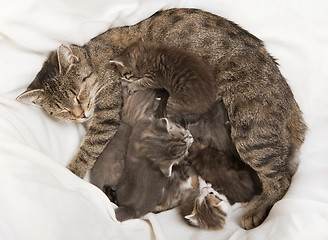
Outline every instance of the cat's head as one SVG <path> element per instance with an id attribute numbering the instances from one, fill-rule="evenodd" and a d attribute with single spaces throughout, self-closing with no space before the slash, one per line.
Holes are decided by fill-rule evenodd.
<path id="1" fill-rule="evenodd" d="M 193 140 L 192 136 L 188 130 L 179 125 L 172 122 L 166 118 L 159 118 L 157 119 L 153 119 L 152 121 L 142 133 L 140 137 L 140 141 L 138 145 L 139 154 L 144 157 L 150 159 L 161 171 L 165 176 L 171 176 L 173 164 L 177 164 L 185 158 L 188 153 L 188 150 L 192 144 Z"/>
<path id="2" fill-rule="evenodd" d="M 17 97 L 17 100 L 21 102 L 36 105 L 42 108 L 49 114 L 57 118 L 71 120 L 78 122 L 82 122 L 86 121 L 92 117 L 94 110 L 97 92 L 99 91 L 99 87 L 96 82 L 96 77 L 92 70 L 87 52 L 82 48 L 74 45 L 70 47 L 62 44 L 57 50 L 51 53 L 34 80 L 23 94 Z"/>
<path id="3" fill-rule="evenodd" d="M 196 199 L 194 203 L 194 207 L 191 214 L 185 216 L 185 219 L 193 226 L 211 230 L 218 230 L 223 228 L 225 224 L 226 219 L 230 206 L 225 196 L 220 194 L 216 191 L 210 186 L 206 186 L 202 188 L 202 189 L 199 195 Z"/>
<path id="4" fill-rule="evenodd" d="M 143 77 L 145 69 L 146 68 L 148 68 L 148 66 L 144 64 L 142 60 L 145 56 L 146 54 L 150 54 L 145 50 L 145 46 L 149 43 L 145 43 L 143 40 L 139 40 L 133 43 L 125 49 L 123 51 L 119 56 L 117 56 L 110 60 L 110 63 L 114 65 L 121 76 L 127 79 L 139 78 Z"/>
<path id="5" fill-rule="evenodd" d="M 123 78 L 128 80 L 134 77 L 136 77 L 135 75 L 135 71 L 129 60 L 125 57 L 118 57 L 109 61 L 109 62 L 115 66 L 117 71 Z"/>

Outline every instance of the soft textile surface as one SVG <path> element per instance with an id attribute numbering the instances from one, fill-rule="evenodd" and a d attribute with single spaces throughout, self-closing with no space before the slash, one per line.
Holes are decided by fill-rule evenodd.
<path id="1" fill-rule="evenodd" d="M 234 0 L 192 1 L 111 0 L 107 1 L 97 0 L 0 0 L 0 239 L 22 239 L 26 240 L 63 239 L 73 240 L 108 239 L 290 239 L 328 239 L 328 125 L 328 100 L 327 93 L 328 68 L 327 64 L 328 48 L 328 5 L 326 1 L 308 0 L 289 1 L 279 0 L 263 1 L 259 0 L 243 1 Z M 173 7 L 197 7 L 225 17 L 236 22 L 264 41 L 269 52 L 277 58 L 282 72 L 287 79 L 303 111 L 309 129 L 305 143 L 300 152 L 300 167 L 293 180 L 292 185 L 285 197 L 274 206 L 265 222 L 259 227 L 247 232 L 240 227 L 239 218 L 243 212 L 236 211 L 223 231 L 203 231 L 186 225 L 179 216 L 176 209 L 159 214 L 148 214 L 144 220 L 132 220 L 122 223 L 116 221 L 114 215 L 114 206 L 102 192 L 87 181 L 79 179 L 67 170 L 65 166 L 76 150 L 84 134 L 81 126 L 54 121 L 38 108 L 21 104 L 15 101 L 15 97 L 25 89 L 40 69 L 48 53 L 62 43 L 82 44 L 111 26 L 119 26 L 136 23 L 162 8 Z"/>

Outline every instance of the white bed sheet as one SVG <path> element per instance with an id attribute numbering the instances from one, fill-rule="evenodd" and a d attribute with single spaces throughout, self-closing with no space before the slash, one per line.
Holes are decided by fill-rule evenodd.
<path id="1" fill-rule="evenodd" d="M 247 1 L 237 0 L 188 1 L 114 0 L 47 0 L 0 0 L 0 239 L 8 240 L 17 239 L 31 240 L 58 239 L 80 240 L 87 239 L 215 239 L 328 239 L 328 96 L 328 69 L 327 65 L 328 47 L 328 3 L 323 0 L 302 0 L 296 1 L 272 0 L 268 1 L 254 0 Z M 148 214 L 144 220 L 132 220 L 122 223 L 116 221 L 114 215 L 114 206 L 99 189 L 69 172 L 65 166 L 76 150 L 84 134 L 83 129 L 77 125 L 57 122 L 47 116 L 41 109 L 21 104 L 15 101 L 15 97 L 25 89 L 40 69 L 48 53 L 62 43 L 82 44 L 111 26 L 120 26 L 135 23 L 149 16 L 160 8 L 193 7 L 200 8 L 225 17 L 236 22 L 264 41 L 270 53 L 277 58 L 282 72 L 287 79 L 303 111 L 309 129 L 305 143 L 300 152 L 300 166 L 294 178 L 290 189 L 284 198 L 275 204 L 268 217 L 262 225 L 252 230 L 246 231 L 239 226 L 239 219 L 242 209 L 232 215 L 223 231 L 206 231 L 188 226 L 181 220 L 176 209 L 158 214 Z"/>

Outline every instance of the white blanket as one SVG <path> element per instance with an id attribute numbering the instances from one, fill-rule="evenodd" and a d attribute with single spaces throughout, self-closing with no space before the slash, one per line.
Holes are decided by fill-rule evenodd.
<path id="1" fill-rule="evenodd" d="M 328 67 L 327 63 L 328 49 L 328 2 L 321 0 L 300 0 L 296 1 L 274 0 L 267 1 L 217 0 L 210 1 L 182 0 L 169 1 L 161 0 L 75 0 L 0 0 L 0 239 L 9 240 L 19 239 L 30 240 L 53 240 L 152 239 L 296 239 L 328 239 L 328 82 Z M 85 180 L 80 179 L 67 170 L 65 166 L 76 151 L 84 133 L 82 128 L 74 124 L 63 125 L 48 117 L 41 109 L 16 102 L 15 97 L 25 89 L 40 69 L 48 53 L 62 43 L 83 44 L 109 27 L 133 24 L 149 16 L 157 10 L 173 7 L 193 7 L 200 8 L 225 17 L 234 21 L 264 41 L 269 52 L 278 59 L 281 71 L 287 79 L 304 114 L 309 130 L 300 154 L 301 163 L 288 192 L 284 198 L 275 204 L 268 217 L 262 225 L 252 230 L 246 231 L 241 228 L 239 219 L 243 210 L 235 211 L 223 231 L 206 231 L 188 226 L 181 219 L 175 209 L 158 214 L 148 214 L 144 219 L 132 220 L 122 223 L 116 221 L 114 215 L 114 206 L 101 191 Z"/>

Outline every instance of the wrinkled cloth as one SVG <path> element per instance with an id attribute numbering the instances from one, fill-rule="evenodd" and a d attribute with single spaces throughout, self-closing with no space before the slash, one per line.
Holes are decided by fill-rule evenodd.
<path id="1" fill-rule="evenodd" d="M 255 0 L 248 1 L 236 0 L 227 1 L 219 0 L 198 1 L 194 0 L 157 0 L 122 0 L 118 1 L 84 0 L 77 1 L 69 0 L 0 0 L 0 7 L 0 239 L 9 240 L 42 240 L 139 239 L 147 240 L 154 239 L 162 240 L 179 239 L 193 240 L 200 239 L 259 239 L 296 239 L 328 239 L 328 93 L 328 69 L 327 65 L 328 47 L 328 2 L 321 0 L 308 1 L 304 0 L 294 1 L 272 0 L 267 1 Z M 203 9 L 232 20 L 262 40 L 273 57 L 279 62 L 281 71 L 288 81 L 301 108 L 309 128 L 305 142 L 300 151 L 300 166 L 293 179 L 291 187 L 283 199 L 276 203 L 264 223 L 253 230 L 245 231 L 240 227 L 240 218 L 244 210 L 240 209 L 231 214 L 223 231 L 205 231 L 187 225 L 175 209 L 158 214 L 148 214 L 142 219 L 131 220 L 121 223 L 116 220 L 114 211 L 115 207 L 100 190 L 88 182 L 88 178 L 80 179 L 69 171 L 65 167 L 76 151 L 84 135 L 84 129 L 78 125 L 52 119 L 39 108 L 18 103 L 15 98 L 24 91 L 40 69 L 49 52 L 55 49 L 62 43 L 72 43 L 81 45 L 110 27 L 114 27 L 134 24 L 148 17 L 158 10 L 174 7 L 193 7 Z"/>

